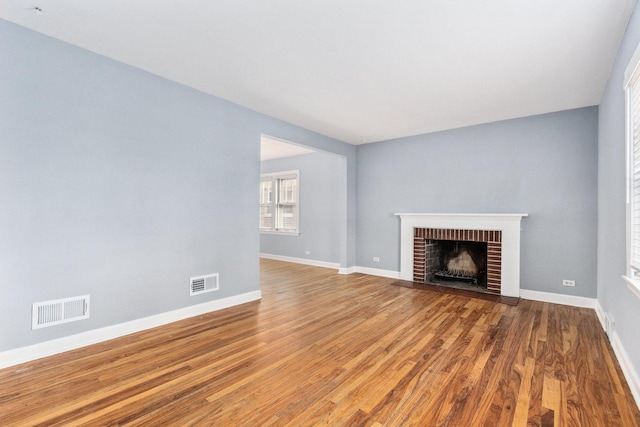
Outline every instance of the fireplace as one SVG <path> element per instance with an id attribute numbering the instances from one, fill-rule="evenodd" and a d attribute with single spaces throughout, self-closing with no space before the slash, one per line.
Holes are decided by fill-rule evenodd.
<path id="1" fill-rule="evenodd" d="M 483 286 L 483 292 L 508 296 L 518 297 L 520 288 L 520 221 L 526 214 L 407 214 L 397 214 L 401 220 L 401 266 L 400 279 L 423 283 L 435 280 L 470 283 L 475 286 Z"/>

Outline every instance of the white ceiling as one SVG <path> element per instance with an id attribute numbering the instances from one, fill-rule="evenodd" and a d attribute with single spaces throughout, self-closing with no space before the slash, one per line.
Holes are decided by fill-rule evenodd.
<path id="1" fill-rule="evenodd" d="M 261 161 L 271 160 L 281 158 L 313 153 L 315 150 L 268 136 L 262 134 L 261 139 Z"/>
<path id="2" fill-rule="evenodd" d="M 350 143 L 358 144 L 494 121 L 599 104 L 614 57 L 636 0 L 315 0 L 193 0 L 189 1 L 73 0 L 0 0 L 0 17 L 7 20 L 277 118 Z"/>

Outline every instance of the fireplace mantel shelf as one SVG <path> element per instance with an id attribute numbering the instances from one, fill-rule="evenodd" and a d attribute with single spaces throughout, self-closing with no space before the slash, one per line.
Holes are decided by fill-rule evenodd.
<path id="1" fill-rule="evenodd" d="M 438 217 L 492 217 L 503 218 L 509 217 L 520 218 L 529 216 L 527 213 L 394 213 L 394 215 L 402 217 L 404 216 L 408 217 L 413 216 Z"/>
<path id="2" fill-rule="evenodd" d="M 523 217 L 527 217 L 528 213 L 394 213 L 401 219 L 401 270 L 400 275 L 401 279 L 409 281 L 413 280 L 413 248 L 414 228 L 431 228 L 477 230 L 497 230 L 502 232 L 502 242 L 501 295 L 506 296 L 519 297 L 520 289 L 520 223 Z"/>

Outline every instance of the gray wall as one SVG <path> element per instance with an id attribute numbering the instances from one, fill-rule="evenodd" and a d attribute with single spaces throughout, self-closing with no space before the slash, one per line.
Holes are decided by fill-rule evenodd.
<path id="1" fill-rule="evenodd" d="M 351 146 L 262 115 L 23 28 L 0 19 L 0 338 L 0 351 L 7 350 L 259 289 L 258 187 L 260 168 L 260 134 L 265 133 L 347 156 L 350 198 L 355 199 L 355 148 Z M 91 294 L 91 319 L 31 331 L 31 303 L 86 294 Z M 188 277 L 220 272 L 220 291 L 189 298 Z M 354 204 L 342 220 L 346 231 L 341 247 L 341 263 L 355 262 L 355 228 L 347 220 L 355 217 Z"/>
<path id="2" fill-rule="evenodd" d="M 640 374 L 640 341 L 638 337 L 638 326 L 640 322 L 640 300 L 628 290 L 621 276 L 626 273 L 626 245 L 625 144 L 625 104 L 623 88 L 624 71 L 640 41 L 640 17 L 637 6 L 629 24 L 611 73 L 599 110 L 598 191 L 599 196 L 598 205 L 598 300 L 604 311 L 612 316 L 616 322 L 616 332 L 636 372 Z"/>
<path id="3" fill-rule="evenodd" d="M 258 289 L 258 255 L 260 248 L 257 214 L 260 133 L 341 155 L 346 166 L 346 216 L 339 218 L 338 258 L 327 251 L 327 260 L 348 267 L 356 265 L 399 271 L 399 222 L 393 212 L 528 212 L 531 216 L 523 220 L 522 286 L 527 289 L 595 297 L 596 172 L 599 168 L 598 297 L 606 311 L 613 312 L 628 351 L 638 359 L 640 351 L 628 328 L 638 320 L 636 300 L 630 297 L 619 276 L 624 272 L 624 145 L 622 71 L 640 37 L 638 18 L 634 15 L 601 107 L 599 149 L 596 143 L 598 109 L 590 108 L 507 121 L 355 147 L 251 111 L 0 20 L 0 337 L 1 351 Z M 30 330 L 30 309 L 33 302 L 85 294 L 92 296 L 92 319 L 35 331 Z M 221 291 L 194 298 L 188 296 L 188 277 L 211 272 L 221 273 Z M 562 288 L 561 279 L 576 279 L 577 288 Z M 382 258 L 380 263 L 372 263 L 373 255 Z"/>
<path id="4" fill-rule="evenodd" d="M 260 253 L 307 259 L 317 261 L 339 263 L 341 236 L 344 236 L 343 222 L 346 212 L 346 162 L 344 157 L 323 152 L 261 162 L 261 173 L 277 172 L 298 169 L 300 173 L 300 209 L 299 214 L 300 234 L 296 236 L 288 236 L 262 233 L 260 241 Z M 305 250 L 311 251 L 310 255 L 306 255 Z"/>
<path id="5" fill-rule="evenodd" d="M 399 271 L 399 219 L 392 214 L 397 212 L 474 213 L 529 213 L 522 223 L 521 266 L 521 287 L 525 289 L 589 297 L 596 297 L 597 129 L 597 107 L 581 109 L 511 120 L 359 146 L 357 154 L 358 210 L 356 265 Z M 576 280 L 576 288 L 562 287 L 562 279 Z M 372 257 L 380 257 L 380 263 L 373 263 Z"/>

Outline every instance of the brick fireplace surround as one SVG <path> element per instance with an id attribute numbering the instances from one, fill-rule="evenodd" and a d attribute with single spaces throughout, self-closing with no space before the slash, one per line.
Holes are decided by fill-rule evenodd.
<path id="1" fill-rule="evenodd" d="M 481 242 L 487 243 L 487 265 L 486 269 L 487 279 L 487 293 L 501 295 L 501 259 L 502 231 L 498 230 L 473 230 L 451 229 L 425 228 L 414 228 L 413 282 L 424 283 L 426 278 L 426 240 L 445 240 L 458 241 Z"/>
<path id="2" fill-rule="evenodd" d="M 400 278 L 407 281 L 424 282 L 425 244 L 426 239 L 441 240 L 450 240 L 487 242 L 487 289 L 489 293 L 519 298 L 520 288 L 520 221 L 528 214 L 443 214 L 421 213 L 395 213 L 401 220 L 401 267 Z"/>

